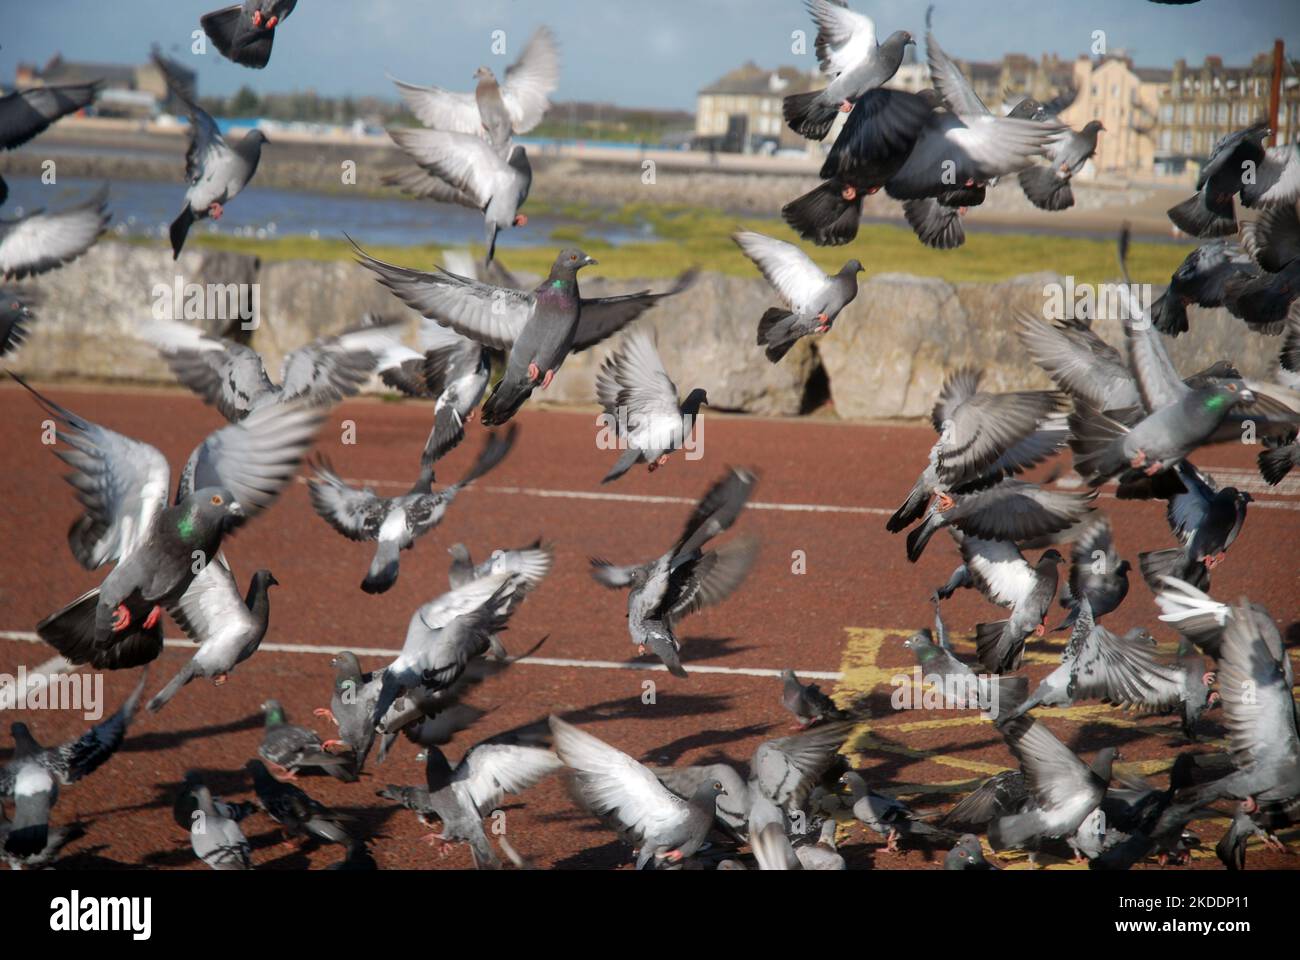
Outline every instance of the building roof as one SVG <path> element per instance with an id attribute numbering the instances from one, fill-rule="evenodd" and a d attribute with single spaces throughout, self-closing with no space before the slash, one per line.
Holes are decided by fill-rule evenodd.
<path id="1" fill-rule="evenodd" d="M 1160 83 L 1169 82 L 1172 78 L 1172 70 L 1167 68 L 1134 67 L 1132 69 L 1135 75 L 1143 82 L 1151 82 Z"/>
<path id="2" fill-rule="evenodd" d="M 784 66 L 771 70 L 760 67 L 751 60 L 740 67 L 731 71 L 712 84 L 700 90 L 699 94 L 739 94 L 783 96 L 806 91 L 812 87 L 812 81 L 808 74 L 796 67 Z"/>

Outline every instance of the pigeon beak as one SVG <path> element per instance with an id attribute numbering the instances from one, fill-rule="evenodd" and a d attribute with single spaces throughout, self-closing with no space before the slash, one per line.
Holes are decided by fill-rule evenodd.
<path id="1" fill-rule="evenodd" d="M 280 583 L 273 575 L 268 578 L 268 586 L 279 586 Z"/>
<path id="2" fill-rule="evenodd" d="M 598 261 L 590 256 L 584 256 L 583 264 L 584 266 L 593 265 L 597 265 Z"/>
<path id="3" fill-rule="evenodd" d="M 246 516 L 244 509 L 237 501 L 231 500 L 228 505 L 228 511 L 232 516 L 242 518 Z"/>
<path id="4" fill-rule="evenodd" d="M 1244 389 L 1240 391 L 1240 402 L 1248 404 L 1253 404 L 1256 400 L 1256 396 L 1254 392 L 1248 389 Z"/>

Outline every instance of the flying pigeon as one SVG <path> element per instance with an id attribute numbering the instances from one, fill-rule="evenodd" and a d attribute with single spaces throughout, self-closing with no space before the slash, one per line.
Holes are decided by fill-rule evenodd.
<path id="1" fill-rule="evenodd" d="M 236 819 L 229 816 L 225 804 L 214 799 L 208 787 L 200 781 L 193 785 L 194 814 L 189 827 L 192 848 L 199 859 L 214 870 L 247 870 L 252 868 L 250 846 Z"/>
<path id="2" fill-rule="evenodd" d="M 984 372 L 974 367 L 962 367 L 948 374 L 931 413 L 931 422 L 938 436 L 930 451 L 927 465 L 905 500 L 885 525 L 890 532 L 898 532 L 924 515 L 928 501 L 937 494 L 939 510 L 950 510 L 956 502 L 953 495 L 983 488 L 1000 478 L 1024 471 L 1054 454 L 1068 439 L 1060 414 L 1064 405 L 1064 397 L 1052 391 L 986 392 L 978 388 Z"/>
<path id="3" fill-rule="evenodd" d="M 814 683 L 805 685 L 800 683 L 794 671 L 787 669 L 782 672 L 782 706 L 794 716 L 798 729 L 805 729 L 823 720 L 846 720 L 849 715 L 837 708 L 833 700 Z"/>
<path id="4" fill-rule="evenodd" d="M 415 311 L 487 347 L 511 352 L 505 372 L 483 407 L 483 423 L 489 426 L 506 422 L 539 385 L 545 390 L 569 353 L 587 349 L 623 328 L 660 300 L 681 292 L 694 281 L 694 273 L 683 274 L 669 291 L 657 295 L 647 291 L 615 297 L 584 299 L 579 295 L 576 271 L 597 261 L 577 249 L 561 250 L 547 278 L 531 293 L 475 281 L 441 270 L 437 273 L 422 273 L 375 260 L 356 247 L 359 261 L 377 274 L 379 281 Z"/>
<path id="5" fill-rule="evenodd" d="M 200 19 L 201 28 L 223 56 L 234 62 L 250 68 L 262 69 L 268 64 L 272 51 L 275 28 L 292 13 L 298 0 L 243 0 L 243 2 L 205 14 Z"/>
<path id="6" fill-rule="evenodd" d="M 840 0 L 809 0 L 808 9 L 818 27 L 815 48 L 822 72 L 833 79 L 823 90 L 785 96 L 782 114 L 792 130 L 812 140 L 824 140 L 838 113 L 851 111 L 859 98 L 868 91 L 884 85 L 894 76 L 902 62 L 906 47 L 915 43 L 908 31 L 895 31 L 883 43 L 877 44 L 874 24 L 871 19 L 850 9 Z"/>
<path id="7" fill-rule="evenodd" d="M 280 826 L 287 838 L 312 837 L 323 842 L 351 846 L 353 839 L 345 826 L 352 822 L 353 818 L 331 810 L 294 784 L 282 782 L 272 775 L 261 760 L 248 760 L 246 769 L 252 777 L 259 807 Z"/>
<path id="8" fill-rule="evenodd" d="M 216 557 L 223 537 L 233 525 L 267 508 L 291 479 L 324 418 L 318 413 L 290 405 L 270 408 L 210 434 L 192 453 L 178 484 L 174 506 L 167 506 L 170 471 L 159 450 L 86 420 L 47 399 L 15 376 L 59 425 L 56 438 L 68 447 L 54 452 L 74 469 L 68 477 L 86 511 L 69 530 L 69 544 L 77 560 L 89 570 L 114 561 L 117 565 L 101 584 L 37 625 L 37 633 L 73 663 L 89 663 L 100 669 L 121 669 L 153 661 L 162 649 L 161 608 L 175 609 L 200 572 Z"/>
<path id="9" fill-rule="evenodd" d="M 656 559 L 639 565 L 617 566 L 600 558 L 591 558 L 593 578 L 610 589 L 630 588 L 628 600 L 628 629 L 639 654 L 651 652 L 663 662 L 674 676 L 686 677 L 679 658 L 680 645 L 673 629 L 676 621 L 705 606 L 721 602 L 739 587 L 748 573 L 757 553 L 757 542 L 751 537 L 742 537 L 710 551 L 701 549 L 707 541 L 732 525 L 752 491 L 755 478 L 751 472 L 733 468 L 704 495 L 674 546 Z"/>
<path id="10" fill-rule="evenodd" d="M 0 288 L 0 358 L 13 353 L 22 346 L 30 332 L 30 327 L 36 318 L 31 308 L 39 300 L 34 293 L 10 288 Z"/>
<path id="11" fill-rule="evenodd" d="M 1152 305 L 1150 318 L 1160 332 L 1175 337 L 1189 329 L 1186 307 L 1191 304 L 1206 308 L 1223 306 L 1228 298 L 1228 282 L 1234 278 L 1257 279 L 1263 271 L 1236 239 L 1216 239 L 1200 245 L 1189 254 L 1174 272 L 1164 293 Z"/>
<path id="12" fill-rule="evenodd" d="M 174 260 L 178 258 L 189 230 L 194 222 L 209 218 L 219 221 L 227 204 L 249 183 L 257 168 L 263 144 L 270 142 L 261 129 L 253 129 L 232 145 L 222 136 L 213 118 L 198 106 L 171 64 L 154 51 L 154 63 L 163 74 L 170 91 L 185 104 L 190 118 L 190 141 L 186 156 L 186 190 L 184 207 L 169 228 Z"/>
<path id="13" fill-rule="evenodd" d="M 654 774 L 677 796 L 689 800 L 704 783 L 718 781 L 726 791 L 716 799 L 715 812 L 717 822 L 738 835 L 753 835 L 767 818 L 775 817 L 785 826 L 792 826 L 799 815 L 808 813 L 809 799 L 816 785 L 836 763 L 841 749 L 854 730 L 853 722 L 832 722 L 788 736 L 762 741 L 750 757 L 747 773 L 726 762 L 680 767 L 652 767 Z"/>
<path id="14" fill-rule="evenodd" d="M 206 565 L 171 609 L 174 618 L 188 636 L 200 644 L 195 654 L 164 688 L 147 703 L 150 712 L 157 712 L 192 680 L 200 677 L 209 678 L 218 686 L 225 683 L 235 666 L 251 657 L 261 644 L 269 625 L 269 588 L 279 583 L 267 569 L 258 570 L 252 576 L 246 597 L 241 598 L 234 578 L 222 557 L 218 556 L 217 560 Z"/>
<path id="15" fill-rule="evenodd" d="M 394 143 L 426 173 L 450 187 L 442 196 L 426 191 L 422 194 L 437 200 L 457 203 L 482 212 L 485 225 L 485 264 L 494 261 L 498 232 L 513 227 L 526 226 L 529 217 L 519 211 L 526 201 L 531 187 L 533 175 L 525 147 L 515 143 L 503 157 L 490 144 L 476 136 L 440 130 L 422 130 L 402 128 L 388 131 Z"/>
<path id="16" fill-rule="evenodd" d="M 472 94 L 416 85 L 393 79 L 408 108 L 429 129 L 484 137 L 497 151 L 507 151 L 513 135 L 525 133 L 537 126 L 550 106 L 549 95 L 558 87 L 559 73 L 558 46 L 550 29 L 542 25 L 533 33 L 517 61 L 506 69 L 503 81 L 498 82 L 492 70 L 482 65 L 475 71 L 476 89 Z"/>
<path id="17" fill-rule="evenodd" d="M 93 772 L 110 759 L 121 745 L 135 714 L 147 676 L 146 670 L 125 702 L 112 716 L 93 727 L 78 738 L 54 747 L 43 747 L 36 741 L 25 723 L 16 722 L 10 725 L 15 744 L 14 752 L 7 765 L 0 769 L 0 800 L 12 800 L 15 808 L 14 820 L 4 839 L 4 851 L 15 858 L 35 857 L 47 849 L 49 842 L 49 812 L 59 798 L 59 787 L 68 785 Z"/>
<path id="18" fill-rule="evenodd" d="M 142 327 L 141 336 L 157 348 L 179 381 L 232 422 L 239 422 L 255 411 L 277 403 L 301 402 L 313 406 L 329 406 L 357 393 L 375 371 L 383 372 L 405 360 L 408 351 L 397 340 L 397 325 L 367 318 L 368 323 L 335 336 L 321 337 L 284 355 L 278 384 L 269 379 L 262 356 L 247 345 L 205 333 L 197 327 L 177 321 L 153 319 Z"/>
<path id="19" fill-rule="evenodd" d="M 512 576 L 512 590 L 503 606 L 498 611 L 498 616 L 509 617 L 528 595 L 549 573 L 554 562 L 554 549 L 552 545 L 545 545 L 539 540 L 523 548 L 492 551 L 488 558 L 475 566 L 468 550 L 463 544 L 453 544 L 449 551 L 453 561 L 449 569 L 449 584 L 453 589 L 467 584 L 476 579 L 503 573 Z M 499 639 L 494 636 L 491 641 L 493 655 L 503 660 L 509 658 Z"/>
<path id="20" fill-rule="evenodd" d="M 1242 319 L 1252 331 L 1272 336 L 1285 330 L 1292 305 L 1300 300 L 1300 217 L 1294 204 L 1266 209 L 1255 219 L 1241 225 L 1241 245 L 1252 259 L 1254 270 L 1241 270 L 1224 281 L 1223 305 L 1234 315 Z"/>
<path id="21" fill-rule="evenodd" d="M 1024 811 L 1007 815 L 991 822 L 987 831 L 993 850 L 1020 849 L 1036 850 L 1043 839 L 1070 839 L 1091 820 L 1104 798 L 1111 774 L 1111 766 L 1116 752 L 1113 747 L 1102 748 L 1091 767 L 1086 765 L 1041 723 L 1026 715 L 1006 722 L 999 728 L 1012 752 L 1020 762 L 1034 806 Z"/>
<path id="22" fill-rule="evenodd" d="M 41 133 L 60 118 L 85 108 L 96 98 L 103 81 L 97 80 L 88 83 L 42 86 L 14 91 L 0 98 L 0 150 L 11 150 L 23 145 Z M 0 205 L 6 201 L 9 187 L 0 176 Z"/>
<path id="23" fill-rule="evenodd" d="M 473 580 L 422 605 L 411 617 L 401 653 L 383 670 L 381 692 L 375 703 L 373 722 L 376 726 L 383 721 L 388 710 L 401 694 L 422 684 L 435 690 L 451 686 L 463 673 L 470 661 L 485 654 L 490 647 L 490 637 L 504 628 L 506 617 L 500 612 L 507 608 L 510 595 L 517 589 L 515 577 L 509 573 L 498 573 Z"/>
<path id="24" fill-rule="evenodd" d="M 1106 129 L 1100 120 L 1091 120 L 1079 131 L 1066 130 L 1049 148 L 1047 165 L 1037 164 L 1019 171 L 1018 181 L 1025 194 L 1036 207 L 1050 212 L 1071 208 L 1075 201 L 1070 183 L 1096 151 L 1099 133 Z"/>
<path id="25" fill-rule="evenodd" d="M 1233 199 L 1245 186 L 1247 170 L 1258 170 L 1266 157 L 1263 142 L 1269 134 L 1268 122 L 1261 121 L 1246 129 L 1235 131 L 1219 139 L 1201 169 L 1196 184 L 1196 194 L 1168 210 L 1169 219 L 1185 233 L 1202 238 L 1226 236 L 1238 232 Z"/>
<path id="26" fill-rule="evenodd" d="M 1294 467 L 1300 464 L 1300 433 L 1292 432 L 1281 437 L 1264 438 L 1264 449 L 1259 454 L 1257 460 L 1261 477 L 1271 486 L 1275 486 L 1282 482 Z"/>
<path id="27" fill-rule="evenodd" d="M 947 828 L 972 828 L 984 831 L 990 823 L 1002 817 L 1021 812 L 1029 807 L 1033 802 L 1027 786 L 1025 774 L 1019 769 L 1002 771 L 981 782 L 977 788 L 965 796 L 939 820 L 939 824 Z"/>
<path id="28" fill-rule="evenodd" d="M 490 380 L 494 352 L 470 339 L 429 319 L 421 319 L 419 345 L 424 352 L 418 366 L 418 387 L 413 391 L 406 386 L 398 389 L 435 398 L 433 426 L 421 456 L 421 464 L 432 464 L 462 442 L 467 424 L 473 420 Z M 381 375 L 390 386 L 394 384 L 391 370 Z"/>
<path id="29" fill-rule="evenodd" d="M 513 427 L 505 436 L 489 435 L 478 458 L 461 480 L 435 493 L 432 489 L 434 474 L 432 463 L 423 464 L 417 480 L 408 493 L 394 497 L 381 497 L 368 487 L 358 489 L 350 486 L 334 472 L 328 461 L 321 457 L 313 465 L 314 475 L 307 483 L 314 510 L 339 533 L 354 541 L 377 541 L 375 556 L 361 585 L 365 592 L 373 594 L 386 592 L 398 578 L 400 550 L 411 548 L 417 539 L 436 527 L 460 491 L 496 467 L 512 448 L 516 433 Z"/>
<path id="30" fill-rule="evenodd" d="M 1181 542 L 1180 547 L 1145 552 L 1139 555 L 1139 565 L 1148 584 L 1155 591 L 1160 590 L 1163 576 L 1173 576 L 1202 588 L 1208 588 L 1208 573 L 1224 561 L 1228 549 L 1238 536 L 1245 522 L 1248 506 L 1254 499 L 1251 494 L 1232 487 L 1219 489 L 1213 479 L 1199 470 L 1189 461 L 1183 460 L 1172 470 L 1175 480 L 1168 496 L 1167 519 L 1171 530 Z"/>
<path id="31" fill-rule="evenodd" d="M 1071 561 L 1067 584 L 1061 591 L 1059 603 L 1071 612 L 1056 630 L 1073 627 L 1083 600 L 1088 601 L 1093 618 L 1097 620 L 1118 608 L 1129 591 L 1128 574 L 1131 568 L 1128 560 L 1121 560 L 1115 549 L 1110 519 L 1104 514 L 1098 514 L 1095 519 L 1089 522 L 1075 539 L 1071 549 Z"/>
<path id="32" fill-rule="evenodd" d="M 858 291 L 857 274 L 863 271 L 862 263 L 852 258 L 835 274 L 825 275 L 797 246 L 751 231 L 738 231 L 732 238 L 755 264 L 788 309 L 770 307 L 759 320 L 757 344 L 764 347 L 768 360 L 776 364 L 802 336 L 829 331 L 838 314 L 856 297 Z"/>
<path id="33" fill-rule="evenodd" d="M 317 768 L 323 769 L 337 779 L 347 782 L 355 782 L 357 775 L 351 768 L 349 758 L 338 756 L 325 750 L 320 737 L 309 728 L 289 723 L 285 712 L 278 700 L 268 699 L 260 706 L 264 716 L 263 738 L 257 752 L 274 772 L 276 777 L 286 781 L 294 779 L 299 770 Z"/>
<path id="34" fill-rule="evenodd" d="M 110 218 L 106 208 L 108 192 L 105 186 L 87 200 L 74 206 L 55 212 L 36 211 L 13 219 L 0 218 L 0 276 L 7 281 L 39 275 L 75 260 L 88 250 L 105 231 Z"/>
<path id="35" fill-rule="evenodd" d="M 976 674 L 974 670 L 957 658 L 947 643 L 946 631 L 936 602 L 936 634 L 925 628 L 920 629 L 905 641 L 903 646 L 911 651 L 923 673 L 923 680 L 931 684 L 942 696 L 944 709 L 978 709 L 996 721 L 1012 707 L 1024 699 L 1027 688 L 1027 678 L 1006 676 L 987 677 Z"/>
<path id="36" fill-rule="evenodd" d="M 1244 205 L 1251 208 L 1294 204 L 1300 200 L 1300 144 L 1294 142 L 1265 148 L 1264 158 L 1256 166 L 1253 182 L 1247 184 L 1243 178 L 1240 196 Z"/>
<path id="37" fill-rule="evenodd" d="M 891 853 L 900 851 L 900 841 L 907 840 L 915 841 L 923 846 L 956 842 L 958 838 L 945 828 L 933 826 L 921 819 L 902 801 L 871 791 L 862 776 L 854 770 L 841 776 L 840 782 L 849 787 L 853 800 L 852 811 L 855 818 L 876 833 L 886 837 L 886 850 Z"/>
<path id="38" fill-rule="evenodd" d="M 638 870 L 663 862 L 676 864 L 694 855 L 702 846 L 713 823 L 716 799 L 727 792 L 719 781 L 704 780 L 688 800 L 670 791 L 647 767 L 603 741 L 552 715 L 549 720 L 559 758 L 572 770 L 575 791 L 588 811 L 613 828 L 638 850 L 636 864 Z"/>
<path id="39" fill-rule="evenodd" d="M 596 398 L 605 411 L 604 427 L 613 427 L 619 446 L 624 451 L 601 482 L 607 483 L 619 478 L 640 462 L 646 463 L 651 473 L 667 463 L 671 452 L 683 447 L 695 425 L 701 405 L 708 405 L 707 392 L 695 387 L 679 404 L 677 387 L 668 374 L 658 353 L 654 335 L 642 326 L 626 333 L 617 348 L 605 358 L 596 378 Z"/>
<path id="40" fill-rule="evenodd" d="M 438 746 L 426 747 L 426 787 L 404 787 L 389 785 L 377 794 L 395 801 L 418 814 L 422 822 L 441 821 L 442 831 L 430 835 L 430 842 L 444 842 L 443 855 L 450 853 L 452 843 L 469 843 L 476 869 L 495 869 L 501 865 L 487 838 L 482 819 L 499 807 L 507 795 L 516 795 L 565 767 L 564 763 L 550 750 L 514 742 L 507 736 L 482 741 L 469 749 L 453 769 Z"/>

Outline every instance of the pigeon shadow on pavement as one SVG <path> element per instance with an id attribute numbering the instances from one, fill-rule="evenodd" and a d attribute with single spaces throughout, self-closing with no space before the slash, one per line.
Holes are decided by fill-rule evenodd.
<path id="1" fill-rule="evenodd" d="M 660 703 L 645 704 L 637 697 L 620 697 L 577 709 L 564 711 L 560 714 L 564 720 L 579 726 L 595 720 L 631 719 L 661 721 L 666 718 L 682 716 L 696 716 L 728 712 L 731 708 L 732 696 L 728 694 L 674 694 Z"/>
<path id="2" fill-rule="evenodd" d="M 739 641 L 734 637 L 704 637 L 684 636 L 680 638 L 682 663 L 688 670 L 692 662 L 704 662 L 736 655 L 754 649 L 754 645 L 736 645 Z"/>
<path id="3" fill-rule="evenodd" d="M 671 765 L 689 751 L 705 747 L 714 747 L 760 735 L 773 729 L 774 724 L 757 724 L 730 730 L 705 730 L 678 739 L 647 752 L 642 762 L 659 765 Z M 704 765 L 716 763 L 736 764 L 737 759 L 718 750 L 714 750 L 705 756 L 693 759 L 693 765 Z M 748 760 L 745 756 L 740 762 Z"/>
<path id="4" fill-rule="evenodd" d="M 148 752 L 168 749 L 182 745 L 193 740 L 263 728 L 265 722 L 260 712 L 238 720 L 206 726 L 164 731 L 129 733 L 118 752 Z"/>

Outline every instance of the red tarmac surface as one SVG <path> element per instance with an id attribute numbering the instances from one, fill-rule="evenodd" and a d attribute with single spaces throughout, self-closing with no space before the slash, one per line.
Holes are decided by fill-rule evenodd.
<path id="1" fill-rule="evenodd" d="M 971 781 L 1014 763 L 994 729 L 971 714 L 896 712 L 890 707 L 888 674 L 910 671 L 913 661 L 901 644 L 908 632 L 931 621 L 930 592 L 960 562 L 949 538 L 936 536 L 918 564 L 908 564 L 902 536 L 888 535 L 883 525 L 924 463 L 933 433 L 921 426 L 845 424 L 828 420 L 783 421 L 708 415 L 702 460 L 675 459 L 654 475 L 640 467 L 614 485 L 598 485 L 615 454 L 595 448 L 593 413 L 527 408 L 516 448 L 498 470 L 459 497 L 440 527 L 402 555 L 400 580 L 387 595 L 372 597 L 359 590 L 373 547 L 344 540 L 314 514 L 301 483 L 226 545 L 241 589 L 256 566 L 270 568 L 278 580 L 266 643 L 399 649 L 413 609 L 446 589 L 447 546 L 462 540 L 477 557 L 542 536 L 558 548 L 554 572 L 518 611 L 505 638 L 516 652 L 550 634 L 538 656 L 586 661 L 635 661 L 624 618 L 625 595 L 600 588 L 587 573 L 590 554 L 621 562 L 646 560 L 676 536 L 690 504 L 608 497 L 669 497 L 693 502 L 729 464 L 755 467 L 761 475 L 752 506 L 735 527 L 759 534 L 764 548 L 751 578 L 731 600 L 682 623 L 684 665 L 835 672 L 857 666 L 837 690 L 870 712 L 854 742 L 855 761 L 876 789 Z M 67 849 L 61 867 L 201 867 L 171 816 L 172 792 L 186 769 L 204 770 L 214 791 L 232 799 L 252 796 L 242 768 L 261 740 L 259 703 L 276 696 L 294 721 L 330 732 L 310 711 L 329 702 L 329 655 L 262 650 L 219 688 L 197 680 L 157 716 L 141 711 L 122 750 L 102 770 L 63 791 L 53 820 L 87 822 L 88 834 Z M 523 662 L 476 688 L 468 701 L 491 712 L 446 749 L 452 761 L 479 739 L 557 712 L 640 759 L 661 763 L 744 761 L 760 740 L 789 732 L 775 677 L 697 672 L 681 681 L 665 673 Z M 6 456 L 0 492 L 0 631 L 20 634 L 103 577 L 76 565 L 64 537 L 78 511 L 61 464 L 40 441 L 42 412 L 20 388 L 0 384 L 0 440 Z M 1246 594 L 1267 606 L 1294 645 L 1300 634 L 1300 486 L 1294 480 L 1279 493 L 1257 487 L 1244 532 L 1214 576 L 1213 594 L 1226 601 Z M 410 484 L 432 416 L 428 404 L 350 400 L 332 412 L 319 445 L 342 475 L 392 495 Z M 352 785 L 310 775 L 299 780 L 314 797 L 358 816 L 380 868 L 468 867 L 464 847 L 445 859 L 418 840 L 429 830 L 373 794 L 383 783 L 422 783 L 414 747 L 401 740 L 393 756 Z M 558 778 L 507 801 L 507 834 L 515 847 L 544 866 L 610 868 L 630 861 L 625 846 L 571 804 Z M 220 416 L 184 392 L 49 388 L 48 395 L 82 415 L 159 447 L 176 469 L 203 434 L 221 425 Z M 1175 717 L 1139 717 L 1094 705 L 1046 713 L 1052 730 L 1084 756 L 1111 742 L 1156 780 L 1183 744 Z M 1159 504 L 1120 503 L 1103 493 L 1122 556 L 1173 544 Z M 244 824 L 258 868 L 322 867 L 341 859 L 339 847 L 276 848 L 278 829 L 260 813 Z M 845 825 L 840 845 L 855 867 L 935 868 L 919 850 L 893 855 L 859 825 Z M 1128 601 L 1106 621 L 1113 630 L 1146 624 L 1169 652 L 1175 639 L 1136 572 Z M 78 712 L 13 712 L 46 744 L 74 737 L 88 725 Z M 1195 458 L 1227 483 L 1253 473 L 1255 447 L 1220 446 Z M 960 636 L 1001 613 L 970 590 L 943 606 L 948 626 Z M 2 639 L 0 673 L 45 663 L 54 652 L 40 643 Z M 476 424 L 466 442 L 439 466 L 440 480 L 459 477 L 483 438 Z M 152 669 L 146 695 L 153 695 L 191 652 L 170 646 Z M 105 676 L 107 711 L 114 710 L 138 678 L 133 670 Z M 1218 867 L 1212 848 L 1225 822 L 1196 823 L 1205 846 L 1192 866 Z M 1251 845 L 1250 867 L 1300 865 Z M 1201 722 L 1202 741 L 1223 737 L 1222 714 L 1214 710 Z M 356 421 L 356 445 L 338 442 L 345 418 Z M 1053 655 L 1065 638 L 1059 634 L 1029 650 Z M 792 573 L 793 551 L 806 552 L 806 574 Z M 647 678 L 658 686 L 654 705 L 640 699 Z M 1029 668 L 1035 680 L 1051 667 L 1045 657 Z M 949 802 L 940 792 L 918 800 L 921 806 Z"/>

